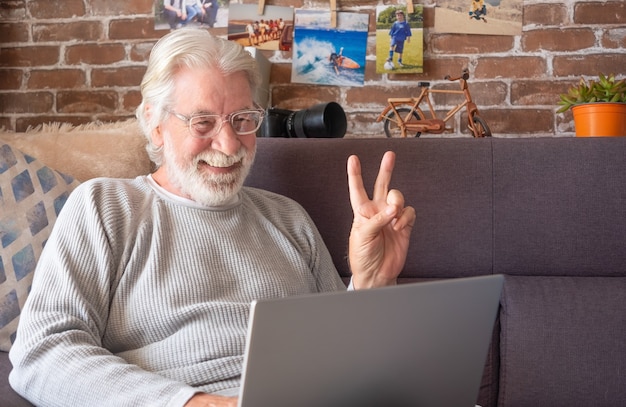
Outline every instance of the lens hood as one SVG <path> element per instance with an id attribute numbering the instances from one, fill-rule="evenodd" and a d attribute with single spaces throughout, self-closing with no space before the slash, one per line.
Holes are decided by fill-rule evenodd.
<path id="1" fill-rule="evenodd" d="M 331 102 L 314 105 L 310 108 L 294 112 L 289 118 L 287 126 L 290 137 L 307 138 L 340 138 L 344 136 L 347 129 L 347 121 L 345 113 L 342 107 L 337 102 Z"/>

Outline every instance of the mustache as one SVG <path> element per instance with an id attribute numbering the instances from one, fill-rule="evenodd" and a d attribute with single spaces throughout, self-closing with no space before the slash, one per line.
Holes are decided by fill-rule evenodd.
<path id="1" fill-rule="evenodd" d="M 224 168 L 233 166 L 239 164 L 246 158 L 247 154 L 247 150 L 245 147 L 241 147 L 236 154 L 232 155 L 228 155 L 218 151 L 212 151 L 202 152 L 195 156 L 193 160 L 195 166 L 202 163 L 214 167 L 220 167 Z"/>

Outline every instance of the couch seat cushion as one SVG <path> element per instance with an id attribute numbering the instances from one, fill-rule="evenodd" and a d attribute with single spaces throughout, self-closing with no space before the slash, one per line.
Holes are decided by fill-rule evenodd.
<path id="1" fill-rule="evenodd" d="M 501 331 L 500 345 L 501 349 L 499 400 L 498 406 L 569 406 L 612 406 L 623 405 L 626 395 L 625 377 L 626 363 L 626 277 L 508 277 L 505 281 L 500 313 Z"/>

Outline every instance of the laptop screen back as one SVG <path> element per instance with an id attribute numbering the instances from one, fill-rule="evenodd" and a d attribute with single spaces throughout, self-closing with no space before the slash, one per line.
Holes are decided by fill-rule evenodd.
<path id="1" fill-rule="evenodd" d="M 423 283 L 408 284 L 369 290 L 319 294 L 256 302 L 252 305 L 242 383 L 239 403 L 241 407 L 269 406 L 330 407 L 405 406 L 458 407 L 475 405 L 498 306 L 503 282 L 503 276 L 485 276 Z"/>

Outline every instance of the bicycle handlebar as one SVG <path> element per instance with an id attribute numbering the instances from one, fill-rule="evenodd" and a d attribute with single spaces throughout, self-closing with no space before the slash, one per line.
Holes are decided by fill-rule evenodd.
<path id="1" fill-rule="evenodd" d="M 460 76 L 456 78 L 451 78 L 450 75 L 447 75 L 443 78 L 450 81 L 457 81 L 461 79 L 467 80 L 468 78 L 469 80 L 469 70 L 466 68 L 465 67 L 462 71 L 461 76 Z"/>

